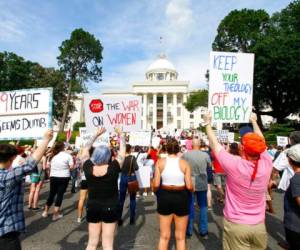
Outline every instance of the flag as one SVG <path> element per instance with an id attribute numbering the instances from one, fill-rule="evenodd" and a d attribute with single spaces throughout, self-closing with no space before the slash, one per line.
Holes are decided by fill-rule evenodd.
<path id="1" fill-rule="evenodd" d="M 72 135 L 72 132 L 70 127 L 66 134 L 66 142 L 69 142 Z"/>

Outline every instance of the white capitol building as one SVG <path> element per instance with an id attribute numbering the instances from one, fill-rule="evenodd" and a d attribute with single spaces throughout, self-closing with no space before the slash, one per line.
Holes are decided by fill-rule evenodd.
<path id="1" fill-rule="evenodd" d="M 133 82 L 131 89 L 123 91 L 114 89 L 112 90 L 105 90 L 100 94 L 107 96 L 137 95 L 142 97 L 142 130 L 149 130 L 152 128 L 165 130 L 182 129 L 197 128 L 202 121 L 202 116 L 206 111 L 206 107 L 200 107 L 191 113 L 183 105 L 187 100 L 188 95 L 192 92 L 189 88 L 189 81 L 184 81 L 178 80 L 178 73 L 172 63 L 168 60 L 164 54 L 161 54 L 148 68 L 146 71 L 146 79 L 143 81 Z M 84 121 L 83 103 L 82 98 L 79 97 L 75 102 L 75 104 L 77 111 L 71 114 L 71 125 L 78 121 Z"/>

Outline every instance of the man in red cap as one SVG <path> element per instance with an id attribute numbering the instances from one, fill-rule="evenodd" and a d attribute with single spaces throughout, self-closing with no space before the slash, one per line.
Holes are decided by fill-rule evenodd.
<path id="1" fill-rule="evenodd" d="M 266 150 L 266 144 L 262 133 L 257 124 L 257 118 L 255 114 L 251 115 L 250 121 L 253 127 L 254 133 L 246 133 L 242 138 L 240 148 L 240 156 L 233 155 L 229 153 L 219 144 L 210 124 L 211 122 L 211 116 L 209 113 L 206 118 L 206 130 L 210 145 L 226 175 L 226 189 L 224 215 L 223 249 L 267 249 L 267 234 L 265 226 L 265 210 L 266 204 L 265 199 L 265 195 L 272 169 L 272 160 Z"/>

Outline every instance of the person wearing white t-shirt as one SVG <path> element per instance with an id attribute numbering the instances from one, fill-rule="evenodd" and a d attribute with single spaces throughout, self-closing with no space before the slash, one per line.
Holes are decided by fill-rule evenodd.
<path id="1" fill-rule="evenodd" d="M 64 151 L 64 142 L 57 142 L 54 147 L 53 151 L 53 155 L 50 164 L 50 190 L 45 209 L 42 216 L 47 218 L 49 209 L 53 203 L 55 197 L 55 202 L 54 211 L 52 219 L 54 221 L 61 218 L 62 214 L 60 213 L 60 209 L 63 199 L 64 194 L 67 188 L 70 178 L 70 170 L 74 168 L 74 164 L 73 157 L 66 151 Z"/>
<path id="2" fill-rule="evenodd" d="M 284 171 L 283 172 L 281 179 L 279 183 L 278 188 L 284 191 L 286 191 L 289 186 L 290 182 L 290 179 L 294 176 L 294 172 L 288 161 L 286 154 L 286 150 L 284 150 L 276 159 L 273 163 L 273 167 L 272 180 L 276 180 L 275 179 L 278 175 L 279 170 L 280 171 Z M 289 139 L 291 147 L 292 146 L 300 143 L 300 131 L 295 131 L 290 134 Z"/>
<path id="3" fill-rule="evenodd" d="M 143 167 L 145 168 L 149 168 L 150 172 L 150 183 L 151 193 L 152 197 L 154 194 L 153 189 L 153 185 L 154 169 L 154 160 L 151 159 L 151 155 L 148 154 L 146 159 L 144 161 Z M 143 196 L 147 196 L 148 195 L 147 190 L 147 188 L 144 188 L 144 191 Z"/>

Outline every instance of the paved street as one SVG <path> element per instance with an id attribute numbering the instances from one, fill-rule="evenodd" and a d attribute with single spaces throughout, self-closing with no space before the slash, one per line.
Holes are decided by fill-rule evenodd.
<path id="1" fill-rule="evenodd" d="M 30 211 L 25 207 L 25 212 L 27 228 L 27 233 L 22 236 L 22 245 L 24 250 L 33 250 L 38 249 L 51 250 L 62 249 L 66 250 L 85 249 L 88 240 L 87 229 L 87 223 L 83 222 L 80 224 L 76 222 L 77 216 L 76 209 L 79 193 L 71 194 L 68 187 L 62 207 L 64 216 L 61 220 L 54 222 L 51 221 L 51 216 L 45 219 L 41 217 L 41 211 L 36 212 Z M 117 230 L 117 234 L 115 238 L 115 250 L 127 250 L 131 249 L 142 250 L 152 250 L 156 249 L 159 236 L 159 230 L 156 212 L 156 203 L 154 197 L 150 196 L 137 201 L 137 220 L 135 226 L 129 225 L 129 217 L 127 203 L 125 205 L 124 213 L 125 218 L 124 225 Z M 203 240 L 198 237 L 196 225 L 194 234 L 191 239 L 188 239 L 188 250 L 209 249 L 207 250 L 221 249 L 222 221 L 222 209 L 218 204 L 214 203 L 213 210 L 208 212 L 209 224 L 209 240 Z M 279 193 L 274 193 L 274 200 L 276 212 L 275 216 L 267 214 L 267 227 L 269 235 L 268 248 L 273 250 L 280 249 L 277 245 L 277 241 L 284 238 L 282 223 L 282 201 L 283 195 Z M 40 204 L 43 205 L 47 197 L 49 184 L 47 183 L 42 191 Z M 174 239 L 173 235 L 170 248 L 175 250 Z M 25 198 L 28 199 L 28 191 Z"/>

